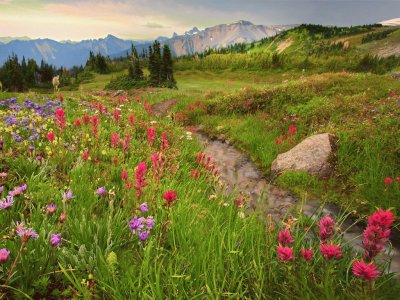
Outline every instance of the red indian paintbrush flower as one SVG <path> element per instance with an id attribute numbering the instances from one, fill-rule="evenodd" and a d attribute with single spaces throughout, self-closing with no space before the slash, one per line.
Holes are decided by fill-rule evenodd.
<path id="1" fill-rule="evenodd" d="M 326 241 L 327 240 L 333 237 L 334 231 L 335 222 L 334 221 L 331 217 L 327 216 L 328 217 L 321 218 L 321 219 L 318 225 L 319 227 L 319 236 L 322 242 L 325 243 Z"/>
<path id="2" fill-rule="evenodd" d="M 132 125 L 134 123 L 135 119 L 134 115 L 131 114 L 129 117 L 129 123 Z"/>
<path id="3" fill-rule="evenodd" d="M 286 230 L 279 232 L 278 237 L 278 242 L 282 245 L 287 246 L 285 245 L 289 245 L 294 242 L 294 240 L 291 235 L 288 229 L 284 229 Z"/>
<path id="4" fill-rule="evenodd" d="M 59 131 L 62 131 L 66 126 L 66 124 L 65 113 L 63 109 L 57 109 L 55 113 L 55 121 L 58 127 Z"/>
<path id="5" fill-rule="evenodd" d="M 341 258 L 342 256 L 342 254 L 340 250 L 340 246 L 331 244 L 323 244 L 319 246 L 322 253 L 326 260 L 336 259 L 337 260 Z"/>
<path id="6" fill-rule="evenodd" d="M 368 219 L 368 225 L 366 229 L 363 233 L 363 246 L 365 250 L 364 257 L 369 261 L 379 254 L 383 249 L 382 244 L 388 241 L 391 232 L 390 227 L 394 223 L 394 218 L 393 213 L 389 210 L 385 210 L 380 209 L 373 213 Z"/>
<path id="7" fill-rule="evenodd" d="M 83 160 L 88 160 L 89 158 L 89 153 L 88 152 L 84 152 L 82 155 Z"/>
<path id="8" fill-rule="evenodd" d="M 169 144 L 167 139 L 167 135 L 166 132 L 163 132 L 161 136 L 161 150 L 164 151 L 168 148 Z"/>
<path id="9" fill-rule="evenodd" d="M 94 115 L 96 116 L 92 116 L 91 120 L 92 124 L 92 128 L 93 134 L 96 138 L 98 131 L 98 116 Z"/>
<path id="10" fill-rule="evenodd" d="M 155 138 L 155 130 L 152 128 L 148 128 L 147 132 L 148 136 L 148 143 L 152 144 L 154 142 Z"/>
<path id="11" fill-rule="evenodd" d="M 74 125 L 77 127 L 81 126 L 81 120 L 80 119 L 76 119 L 74 122 Z"/>
<path id="12" fill-rule="evenodd" d="M 376 269 L 376 268 L 375 264 L 371 262 L 372 263 L 366 264 L 362 259 L 361 261 L 357 261 L 353 263 L 352 270 L 353 274 L 358 277 L 365 280 L 369 280 L 370 281 L 376 279 L 381 273 L 380 269 Z"/>
<path id="13" fill-rule="evenodd" d="M 310 261 L 312 259 L 314 252 L 314 250 L 312 249 L 308 249 L 308 250 L 304 248 L 301 250 L 301 254 L 302 256 L 306 261 Z"/>
<path id="14" fill-rule="evenodd" d="M 55 136 L 54 132 L 49 132 L 47 135 L 48 142 L 49 141 L 53 141 L 54 140 L 56 136 Z"/>
<path id="15" fill-rule="evenodd" d="M 146 184 L 145 176 L 146 172 L 147 171 L 145 162 L 140 162 L 137 167 L 135 171 L 135 187 L 137 191 L 137 196 L 139 200 L 141 196 L 143 188 Z"/>
<path id="16" fill-rule="evenodd" d="M 386 177 L 384 181 L 385 185 L 385 187 L 389 186 L 393 181 L 391 177 Z"/>
<path id="17" fill-rule="evenodd" d="M 126 182 L 128 179 L 128 175 L 127 170 L 123 170 L 121 174 L 121 177 L 124 182 Z"/>
<path id="18" fill-rule="evenodd" d="M 116 109 L 114 109 L 113 117 L 114 117 L 115 122 L 118 122 L 120 117 L 119 114 L 118 110 Z"/>
<path id="19" fill-rule="evenodd" d="M 294 125 L 290 125 L 289 127 L 288 134 L 290 135 L 294 135 L 296 132 L 296 127 Z"/>
<path id="20" fill-rule="evenodd" d="M 177 196 L 176 191 L 172 190 L 168 190 L 168 191 L 164 193 L 163 198 L 166 202 L 162 205 L 169 207 L 171 207 L 176 200 L 177 200 Z"/>
<path id="21" fill-rule="evenodd" d="M 279 259 L 283 261 L 284 262 L 289 262 L 289 261 L 294 259 L 293 252 L 293 248 L 280 246 L 277 246 L 277 250 Z"/>
<path id="22" fill-rule="evenodd" d="M 112 133 L 111 136 L 111 146 L 113 147 L 117 147 L 119 143 L 119 137 L 117 133 Z"/>
<path id="23" fill-rule="evenodd" d="M 83 115 L 82 120 L 83 118 L 83 122 L 85 125 L 89 124 L 90 120 L 90 117 L 87 115 Z"/>
<path id="24" fill-rule="evenodd" d="M 385 210 L 379 209 L 379 210 L 373 213 L 368 219 L 368 224 L 370 225 L 374 225 L 379 226 L 383 228 L 389 228 L 393 223 L 395 219 L 395 218 L 393 214 L 390 210 Z"/>

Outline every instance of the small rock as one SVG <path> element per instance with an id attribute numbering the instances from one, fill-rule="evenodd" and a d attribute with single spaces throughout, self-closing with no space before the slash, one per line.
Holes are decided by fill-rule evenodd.
<path id="1" fill-rule="evenodd" d="M 318 176 L 324 178 L 329 177 L 332 171 L 330 164 L 330 162 L 334 154 L 336 141 L 335 135 L 327 133 L 315 135 L 307 138 L 287 152 L 278 155 L 276 159 L 272 162 L 271 171 L 274 174 L 279 174 L 286 170 L 303 171 L 307 171 L 309 174 Z"/>

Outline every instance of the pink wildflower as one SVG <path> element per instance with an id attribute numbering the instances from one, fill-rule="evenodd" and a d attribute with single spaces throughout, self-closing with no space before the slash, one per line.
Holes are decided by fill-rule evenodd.
<path id="1" fill-rule="evenodd" d="M 310 261 L 312 259 L 314 252 L 314 251 L 315 250 L 311 249 L 306 250 L 304 247 L 301 251 L 301 254 L 303 258 L 307 261 Z"/>
<path id="2" fill-rule="evenodd" d="M 279 232 L 278 237 L 278 242 L 282 245 L 287 246 L 285 245 L 289 245 L 294 242 L 294 240 L 291 235 L 288 229 L 284 229 L 286 230 Z"/>
<path id="3" fill-rule="evenodd" d="M 277 246 L 277 250 L 279 259 L 286 263 L 287 262 L 294 259 L 293 252 L 293 248 L 280 246 Z"/>
<path id="4" fill-rule="evenodd" d="M 375 264 L 371 262 L 372 263 L 366 264 L 362 259 L 361 261 L 357 261 L 353 263 L 352 270 L 353 274 L 358 277 L 365 280 L 369 280 L 370 281 L 375 279 L 380 275 L 381 271 L 377 269 L 376 268 Z"/>
<path id="5" fill-rule="evenodd" d="M 331 244 L 321 244 L 320 247 L 320 249 L 322 253 L 326 260 L 336 259 L 337 260 L 341 258 L 342 256 L 342 254 L 340 250 L 340 246 Z"/>
<path id="6" fill-rule="evenodd" d="M 135 187 L 137 191 L 137 195 L 138 199 L 140 199 L 142 192 L 143 188 L 146 184 L 146 180 L 145 177 L 146 171 L 147 171 L 145 162 L 140 162 L 137 167 L 135 171 Z"/>

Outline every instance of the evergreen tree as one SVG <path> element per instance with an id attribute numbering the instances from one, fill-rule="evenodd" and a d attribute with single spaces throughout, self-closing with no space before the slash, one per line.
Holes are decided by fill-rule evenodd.
<path id="1" fill-rule="evenodd" d="M 173 75 L 173 62 L 171 53 L 170 49 L 168 45 L 164 45 L 163 49 L 162 62 L 162 71 L 161 73 L 162 81 L 167 81 L 167 85 L 169 86 L 171 85 L 175 86 L 176 82 Z"/>
<path id="2" fill-rule="evenodd" d="M 136 48 L 135 48 L 132 43 L 131 48 L 131 56 L 130 63 L 128 69 L 128 71 L 129 77 L 135 81 L 138 81 L 143 80 L 143 72 L 141 66 L 140 61 Z"/>
<path id="3" fill-rule="evenodd" d="M 159 86 L 160 85 L 162 81 L 161 74 L 162 67 L 161 48 L 160 44 L 157 40 L 153 43 L 153 47 L 149 47 L 149 63 L 150 79 L 150 83 L 155 86 Z"/>

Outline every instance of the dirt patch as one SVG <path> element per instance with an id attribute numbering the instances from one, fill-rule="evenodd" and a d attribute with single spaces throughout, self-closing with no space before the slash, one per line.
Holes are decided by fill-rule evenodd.
<path id="1" fill-rule="evenodd" d="M 392 55 L 399 56 L 400 54 L 400 45 L 398 44 L 396 45 L 389 45 L 385 47 L 377 49 L 377 51 L 376 52 L 379 57 L 387 57 Z"/>
<path id="2" fill-rule="evenodd" d="M 279 54 L 282 53 L 282 52 L 293 44 L 293 40 L 290 38 L 287 39 L 279 44 L 277 48 L 277 50 Z"/>
<path id="3" fill-rule="evenodd" d="M 176 101 L 175 99 L 172 99 L 168 100 L 151 105 L 151 108 L 154 113 L 157 117 L 161 117 L 167 114 L 170 109 L 176 105 Z"/>

